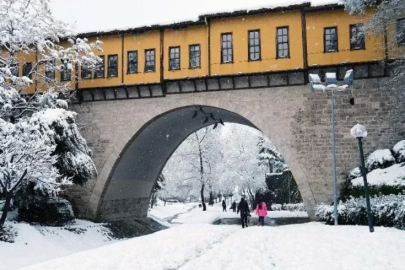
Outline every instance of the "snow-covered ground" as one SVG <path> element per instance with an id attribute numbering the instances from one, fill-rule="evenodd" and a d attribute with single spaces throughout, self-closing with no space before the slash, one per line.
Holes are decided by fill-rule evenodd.
<path id="1" fill-rule="evenodd" d="M 223 212 L 220 202 L 212 206 L 207 205 L 207 211 L 203 211 L 199 208 L 197 203 L 185 204 L 178 203 L 178 204 L 167 205 L 165 206 L 160 205 L 149 210 L 148 216 L 158 221 L 165 225 L 169 225 L 164 222 L 169 220 L 172 225 L 180 224 L 201 223 L 213 223 L 216 219 L 223 218 L 238 218 L 241 216 L 235 212 L 232 212 L 232 210 L 227 209 L 227 212 Z M 308 217 L 307 212 L 301 211 L 302 212 L 278 211 L 268 211 L 268 217 L 273 218 Z M 251 216 L 256 216 L 254 212 Z"/>
<path id="2" fill-rule="evenodd" d="M 28 270 L 81 269 L 117 269 L 158 270 L 162 269 L 195 270 L 271 269 L 327 269 L 331 270 L 354 269 L 358 270 L 367 269 L 404 269 L 405 261 L 405 244 L 405 232 L 390 228 L 377 228 L 374 233 L 370 234 L 366 226 L 329 226 L 318 223 L 305 224 L 276 227 L 251 227 L 243 229 L 236 225 L 218 226 L 207 224 L 184 224 L 149 235 L 133 239 L 91 250 L 77 253 L 70 256 L 23 268 Z"/>
<path id="3" fill-rule="evenodd" d="M 8 243 L 0 241 L 0 270 L 10 270 L 40 262 L 69 255 L 77 252 L 96 248 L 108 244 L 117 242 L 119 240 L 115 240 L 110 237 L 110 231 L 101 225 L 82 220 L 76 220 L 75 224 L 63 227 L 32 226 L 24 223 L 11 223 L 18 233 L 14 243 Z"/>

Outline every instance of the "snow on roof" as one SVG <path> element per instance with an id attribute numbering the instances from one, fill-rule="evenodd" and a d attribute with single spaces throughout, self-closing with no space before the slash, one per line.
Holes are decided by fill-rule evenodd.
<path id="1" fill-rule="evenodd" d="M 132 2 L 125 0 L 102 0 L 92 1 L 72 0 L 70 1 L 51 1 L 51 7 L 55 17 L 69 23 L 76 22 L 77 30 L 80 34 L 93 33 L 91 34 L 131 30 L 137 28 L 168 25 L 187 22 L 187 23 L 198 22 L 202 19 L 200 14 L 207 14 L 204 16 L 211 16 L 223 13 L 240 13 L 238 12 L 251 13 L 260 10 L 281 8 L 296 5 L 311 4 L 311 7 L 317 7 L 329 5 L 341 4 L 341 0 L 252 0 L 248 1 L 242 0 L 223 0 L 219 1 L 213 0 L 198 1 L 178 0 L 167 1 L 163 0 L 136 1 Z"/>

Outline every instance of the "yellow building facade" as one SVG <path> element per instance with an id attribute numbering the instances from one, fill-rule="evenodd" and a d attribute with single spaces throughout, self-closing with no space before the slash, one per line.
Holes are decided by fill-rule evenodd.
<path id="1" fill-rule="evenodd" d="M 279 8 L 206 15 L 200 17 L 198 21 L 117 31 L 80 34 L 91 42 L 97 40 L 103 41 L 103 51 L 95 51 L 96 55 L 102 57 L 103 61 L 96 69 L 87 71 L 79 69 L 77 78 L 73 78 L 76 71 L 72 71 L 72 78 L 69 83 L 71 89 L 92 89 L 137 87 L 147 85 L 157 85 L 165 82 L 191 80 L 205 80 L 209 78 L 243 76 L 251 74 L 262 74 L 285 73 L 298 71 L 307 72 L 312 68 L 317 68 L 382 62 L 399 56 L 404 51 L 404 45 L 391 42 L 389 48 L 385 49 L 386 40 L 395 40 L 397 30 L 392 26 L 387 35 L 375 36 L 365 33 L 363 26 L 375 11 L 369 9 L 363 16 L 353 16 L 344 11 L 343 7 L 336 5 L 315 8 L 305 4 Z M 19 74 L 22 75 L 24 63 L 35 62 L 36 55 L 19 55 Z M 30 93 L 43 90 L 36 82 L 26 91 Z M 63 78 L 59 72 L 55 72 L 55 79 Z M 289 74 L 285 80 L 290 81 Z M 45 70 L 43 66 L 38 70 Z"/>

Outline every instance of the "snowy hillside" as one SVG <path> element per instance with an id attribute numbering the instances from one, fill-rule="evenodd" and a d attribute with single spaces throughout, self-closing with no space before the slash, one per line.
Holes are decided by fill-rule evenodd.
<path id="1" fill-rule="evenodd" d="M 69 255 L 81 251 L 92 249 L 108 244 L 114 243 L 118 241 L 111 238 L 110 231 L 101 225 L 87 221 L 77 219 L 75 224 L 63 227 L 56 227 L 34 226 L 22 223 L 10 223 L 18 234 L 14 243 L 8 243 L 0 241 L 0 269 L 5 269 L 10 270 L 40 262 Z"/>

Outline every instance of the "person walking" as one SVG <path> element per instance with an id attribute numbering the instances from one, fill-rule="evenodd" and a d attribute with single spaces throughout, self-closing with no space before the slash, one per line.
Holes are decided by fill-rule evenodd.
<path id="1" fill-rule="evenodd" d="M 231 209 L 234 211 L 232 212 L 236 212 L 236 203 L 235 200 L 232 204 Z"/>
<path id="2" fill-rule="evenodd" d="M 226 209 L 226 203 L 224 199 L 222 202 L 223 212 L 224 212 L 228 211 Z"/>
<path id="3" fill-rule="evenodd" d="M 238 206 L 237 213 L 237 215 L 240 211 L 240 213 L 242 224 L 242 228 L 246 227 L 244 226 L 248 227 L 247 216 L 248 216 L 249 208 L 248 204 L 244 198 L 241 198 L 241 200 Z"/>
<path id="4" fill-rule="evenodd" d="M 263 199 L 259 199 L 259 202 L 256 208 L 256 213 L 259 217 L 258 222 L 258 226 L 264 226 L 264 219 L 266 215 L 267 217 L 267 206 Z"/>

